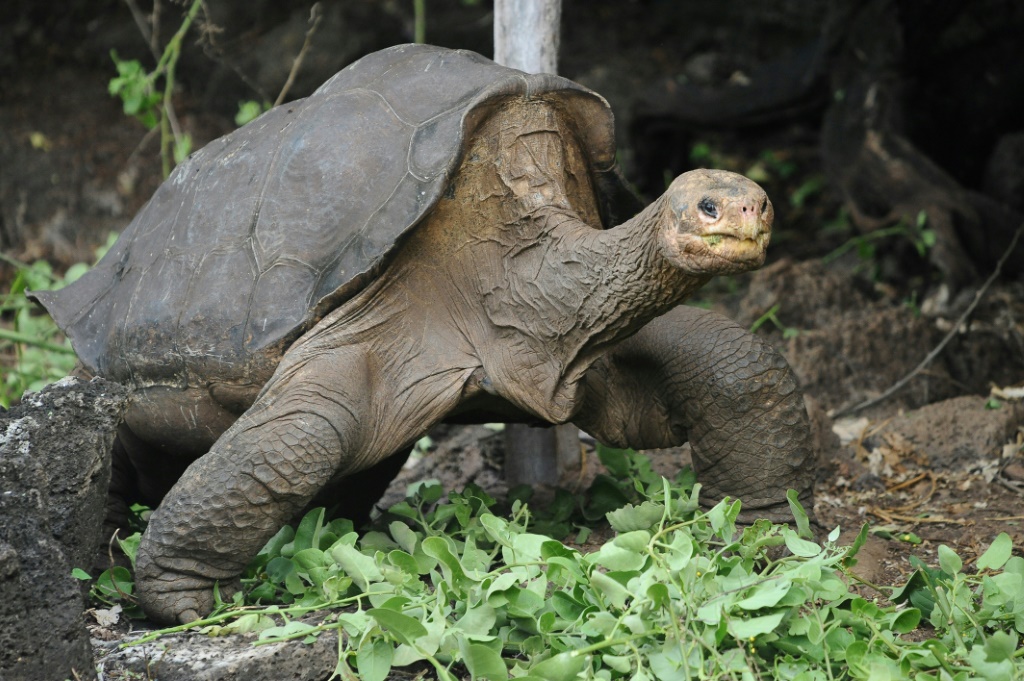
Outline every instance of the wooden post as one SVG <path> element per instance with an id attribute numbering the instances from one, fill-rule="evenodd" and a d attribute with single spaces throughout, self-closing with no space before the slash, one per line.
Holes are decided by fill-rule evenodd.
<path id="1" fill-rule="evenodd" d="M 530 73 L 557 73 L 561 0 L 496 0 L 494 14 L 494 32 L 495 62 Z"/>
<path id="2" fill-rule="evenodd" d="M 557 73 L 561 0 L 496 0 L 494 16 L 495 62 L 530 73 Z M 569 485 L 578 478 L 582 463 L 580 444 L 576 427 L 570 424 L 551 428 L 536 428 L 519 424 L 507 424 L 505 434 L 505 475 L 509 484 L 548 485 Z"/>

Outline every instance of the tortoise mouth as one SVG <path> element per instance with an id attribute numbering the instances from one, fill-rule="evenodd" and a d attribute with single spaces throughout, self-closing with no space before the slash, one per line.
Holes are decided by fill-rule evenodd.
<path id="1" fill-rule="evenodd" d="M 760 262 L 764 259 L 770 235 L 770 231 L 760 231 L 754 234 L 737 234 L 733 232 L 713 232 L 701 235 L 700 240 L 706 248 L 717 256 L 736 263 Z"/>

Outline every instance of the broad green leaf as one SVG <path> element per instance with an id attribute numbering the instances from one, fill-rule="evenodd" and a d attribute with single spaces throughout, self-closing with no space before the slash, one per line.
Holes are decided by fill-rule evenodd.
<path id="1" fill-rule="evenodd" d="M 317 548 L 309 548 L 298 551 L 293 557 L 292 560 L 298 570 L 309 572 L 310 569 L 321 567 L 325 565 L 324 559 L 325 555 L 324 552 Z"/>
<path id="2" fill-rule="evenodd" d="M 596 571 L 591 575 L 591 584 L 598 590 L 605 600 L 609 602 L 615 607 L 620 609 L 624 607 L 626 602 L 632 595 L 621 583 L 604 573 Z"/>
<path id="3" fill-rule="evenodd" d="M 353 546 L 337 543 L 330 550 L 330 555 L 339 566 L 350 576 L 357 587 L 365 593 L 369 590 L 369 583 L 383 580 L 383 576 L 378 568 L 374 559 L 362 553 Z"/>
<path id="4" fill-rule="evenodd" d="M 776 578 L 757 585 L 748 591 L 749 595 L 736 603 L 737 606 L 746 610 L 757 610 L 763 608 L 775 606 L 788 592 L 793 583 L 787 578 Z"/>
<path id="5" fill-rule="evenodd" d="M 576 654 L 572 651 L 562 652 L 529 667 L 529 674 L 549 681 L 569 681 L 576 678 L 586 664 L 586 656 Z"/>
<path id="6" fill-rule="evenodd" d="M 134 571 L 137 552 L 141 539 L 141 533 L 135 532 L 124 539 L 118 538 L 118 544 L 128 558 Z"/>
<path id="7" fill-rule="evenodd" d="M 121 566 L 116 566 L 101 573 L 96 582 L 94 589 L 101 596 L 105 598 L 118 599 L 132 594 L 134 585 L 131 573 L 125 568 Z"/>
<path id="8" fill-rule="evenodd" d="M 424 479 L 412 482 L 407 488 L 407 497 L 417 498 L 427 504 L 431 504 L 438 501 L 444 495 L 444 490 L 440 483 L 437 479 Z"/>
<path id="9" fill-rule="evenodd" d="M 917 628 L 921 619 L 921 611 L 916 608 L 909 608 L 899 612 L 893 620 L 891 626 L 892 630 L 902 634 L 909 633 Z"/>
<path id="10" fill-rule="evenodd" d="M 453 626 L 473 636 L 483 636 L 488 634 L 494 627 L 497 617 L 497 611 L 485 602 L 467 608 L 465 613 Z"/>
<path id="11" fill-rule="evenodd" d="M 787 547 L 795 556 L 806 557 L 813 557 L 819 555 L 823 549 L 818 544 L 801 538 L 792 529 L 786 528 L 782 532 L 785 539 L 785 543 Z"/>
<path id="12" fill-rule="evenodd" d="M 364 639 L 358 649 L 356 657 L 356 663 L 358 668 L 360 681 L 385 681 L 391 670 L 394 653 L 394 647 L 389 641 L 378 638 L 376 639 Z"/>
<path id="13" fill-rule="evenodd" d="M 591 637 L 601 637 L 610 638 L 615 632 L 618 627 L 619 622 L 617 617 L 606 611 L 597 611 L 590 613 L 580 628 L 581 633 Z"/>
<path id="14" fill-rule="evenodd" d="M 607 513 L 620 508 L 630 502 L 630 498 L 624 493 L 621 487 L 615 480 L 603 475 L 597 475 L 589 490 L 589 497 L 583 511 L 586 518 L 590 520 L 595 520 L 606 517 Z"/>
<path id="15" fill-rule="evenodd" d="M 297 638 L 313 629 L 313 625 L 298 620 L 294 620 L 281 626 L 267 628 L 260 632 L 259 639 L 263 640 L 283 638 Z"/>
<path id="16" fill-rule="evenodd" d="M 515 617 L 532 617 L 545 606 L 545 601 L 542 597 L 529 589 L 513 587 L 504 592 L 508 600 L 508 615 Z"/>
<path id="17" fill-rule="evenodd" d="M 621 479 L 626 478 L 629 474 L 629 468 L 628 457 L 633 450 L 612 448 L 599 443 L 596 447 L 596 452 L 600 461 L 608 471 L 611 476 Z"/>
<path id="18" fill-rule="evenodd" d="M 999 534 L 987 550 L 977 559 L 977 566 L 978 570 L 990 569 L 997 570 L 1003 567 L 1012 555 L 1013 545 L 1012 541 L 1008 534 L 1004 532 Z"/>
<path id="19" fill-rule="evenodd" d="M 810 528 L 809 518 L 803 506 L 800 504 L 797 491 L 793 489 L 788 489 L 786 495 L 786 497 L 795 520 L 798 535 L 803 538 L 808 539 L 813 539 L 814 535 Z"/>
<path id="20" fill-rule="evenodd" d="M 642 529 L 641 530 L 627 531 L 615 537 L 611 542 L 615 545 L 634 552 L 646 552 L 651 538 L 650 532 Z"/>
<path id="21" fill-rule="evenodd" d="M 647 592 L 647 597 L 656 608 L 662 608 L 669 604 L 670 600 L 669 588 L 662 583 L 655 583 L 648 587 Z"/>
<path id="22" fill-rule="evenodd" d="M 689 564 L 694 552 L 694 540 L 692 536 L 684 530 L 680 529 L 675 532 L 670 545 L 670 551 L 666 556 L 666 561 L 670 569 L 674 571 L 681 571 Z"/>
<path id="23" fill-rule="evenodd" d="M 938 547 L 938 556 L 940 566 L 943 572 L 950 576 L 955 576 L 962 570 L 962 559 L 948 546 L 943 544 Z"/>
<path id="24" fill-rule="evenodd" d="M 588 561 L 612 571 L 633 570 L 639 570 L 645 563 L 648 557 L 646 553 L 640 553 L 624 548 L 613 542 L 607 542 L 598 551 L 588 556 Z"/>
<path id="25" fill-rule="evenodd" d="M 432 536 L 424 539 L 422 543 L 423 552 L 439 561 L 445 574 L 445 579 L 452 582 L 458 586 L 465 584 L 467 580 L 476 581 L 468 577 L 457 556 L 453 553 L 449 544 L 444 537 Z"/>
<path id="26" fill-rule="evenodd" d="M 660 523 L 665 513 L 665 508 L 663 504 L 650 501 L 646 501 L 638 505 L 628 504 L 606 514 L 607 519 L 612 528 L 618 532 L 623 533 L 640 530 L 646 530 Z"/>
<path id="27" fill-rule="evenodd" d="M 891 599 L 894 603 L 908 602 L 915 607 L 919 608 L 925 618 L 930 618 L 935 606 L 934 592 L 928 586 L 927 580 L 923 567 L 915 571 L 904 585 L 894 590 Z"/>
<path id="28" fill-rule="evenodd" d="M 976 645 L 971 651 L 968 658 L 975 672 L 987 681 L 1014 681 L 1015 677 L 1013 659 L 1012 657 L 1017 647 L 1017 637 L 1011 633 L 998 630 L 988 637 L 983 646 Z"/>
<path id="29" fill-rule="evenodd" d="M 395 549 L 387 554 L 388 562 L 395 567 L 412 576 L 416 576 L 420 574 L 420 566 L 413 556 L 404 551 Z"/>
<path id="30" fill-rule="evenodd" d="M 558 616 L 570 622 L 577 620 L 583 612 L 585 608 L 583 604 L 576 600 L 570 595 L 563 591 L 556 591 L 552 594 L 551 605 Z"/>
<path id="31" fill-rule="evenodd" d="M 628 674 L 631 670 L 633 657 L 628 655 L 618 655 L 602 654 L 601 659 L 605 665 L 621 674 Z"/>
<path id="32" fill-rule="evenodd" d="M 525 532 L 512 535 L 511 546 L 510 548 L 513 553 L 514 557 L 510 562 L 531 562 L 543 560 L 543 545 L 551 541 L 550 537 L 533 533 Z"/>
<path id="33" fill-rule="evenodd" d="M 367 611 L 368 615 L 374 619 L 384 629 L 391 633 L 398 641 L 407 645 L 414 646 L 416 640 L 427 635 L 429 630 L 418 620 L 393 610 L 382 608 L 374 608 Z"/>
<path id="34" fill-rule="evenodd" d="M 856 555 L 866 542 L 869 531 L 869 523 L 864 523 L 855 539 L 845 552 L 842 563 L 847 567 L 855 566 L 857 561 L 855 557 Z"/>
<path id="35" fill-rule="evenodd" d="M 508 670 L 500 654 L 485 645 L 470 642 L 464 653 L 464 662 L 473 679 L 486 679 L 490 681 L 505 681 L 508 677 Z"/>
<path id="36" fill-rule="evenodd" d="M 787 613 L 784 611 L 747 619 L 730 618 L 727 624 L 729 632 L 732 636 L 741 639 L 747 639 L 771 632 L 780 624 Z"/>
<path id="37" fill-rule="evenodd" d="M 325 510 L 321 507 L 310 510 L 302 519 L 296 531 L 293 543 L 293 555 L 299 551 L 313 547 L 318 545 L 319 532 L 322 528 Z"/>

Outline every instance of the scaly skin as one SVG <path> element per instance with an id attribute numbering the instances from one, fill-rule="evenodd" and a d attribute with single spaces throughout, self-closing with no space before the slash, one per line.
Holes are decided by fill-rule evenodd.
<path id="1" fill-rule="evenodd" d="M 362 292 L 328 315 L 290 347 L 254 403 L 175 484 L 153 516 L 138 550 L 137 594 L 148 616 L 160 622 L 188 622 L 210 611 L 215 580 L 229 591 L 250 556 L 321 491 L 399 451 L 453 412 L 480 414 L 493 410 L 556 423 L 574 420 L 609 444 L 650 447 L 693 441 L 694 459 L 709 497 L 742 495 L 749 510 L 780 518 L 786 487 L 796 486 L 809 501 L 807 422 L 790 370 L 763 342 L 720 318 L 684 310 L 662 317 L 715 274 L 749 270 L 762 264 L 774 214 L 762 189 L 746 178 L 722 171 L 693 171 L 677 178 L 662 197 L 630 221 L 606 231 L 592 226 L 596 213 L 585 164 L 571 129 L 545 100 L 530 100 L 494 113 L 473 140 L 450 194 L 409 238 L 386 270 Z"/>
<path id="2" fill-rule="evenodd" d="M 795 488 L 805 509 L 813 509 L 814 467 L 809 425 L 803 399 L 790 366 L 773 347 L 728 319 L 710 311 L 682 306 L 655 320 L 607 354 L 588 372 L 585 406 L 574 422 L 601 442 L 618 447 L 639 449 L 673 447 L 690 441 L 694 468 L 702 485 L 701 502 L 710 506 L 726 496 L 743 500 L 741 519 L 749 522 L 761 516 L 779 522 L 791 521 L 785 490 Z"/>

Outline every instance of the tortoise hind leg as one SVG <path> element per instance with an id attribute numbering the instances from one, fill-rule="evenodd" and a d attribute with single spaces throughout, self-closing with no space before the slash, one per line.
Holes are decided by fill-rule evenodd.
<path id="1" fill-rule="evenodd" d="M 712 504 L 726 496 L 742 499 L 745 522 L 761 517 L 783 522 L 791 520 L 785 491 L 795 488 L 805 509 L 812 514 L 814 471 L 810 427 L 803 399 L 793 373 L 784 359 L 771 345 L 718 314 L 683 305 L 648 325 L 605 355 L 588 373 L 585 403 L 575 423 L 601 441 L 613 446 L 641 449 L 675 446 L 691 442 L 694 468 L 702 485 L 702 503 Z"/>

